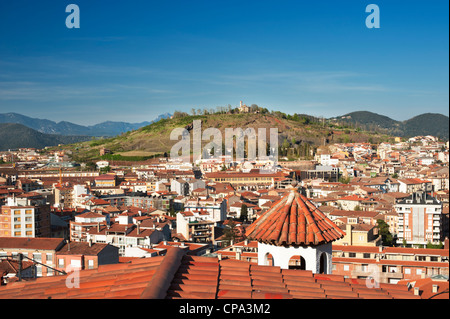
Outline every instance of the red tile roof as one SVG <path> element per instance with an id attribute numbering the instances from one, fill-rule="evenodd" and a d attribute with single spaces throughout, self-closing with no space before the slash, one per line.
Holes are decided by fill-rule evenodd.
<path id="1" fill-rule="evenodd" d="M 0 248 L 17 249 L 25 249 L 48 250 L 56 250 L 64 243 L 64 239 L 60 238 L 31 238 L 9 237 L 0 237 Z"/>
<path id="2" fill-rule="evenodd" d="M 343 237 L 346 234 L 321 212 L 305 197 L 294 190 L 275 203 L 269 210 L 264 213 L 247 229 L 246 236 L 251 239 L 266 243 L 277 245 L 318 245 L 334 241 Z"/>
<path id="3" fill-rule="evenodd" d="M 68 275 L 45 277 L 30 281 L 14 282 L 0 288 L 0 299 L 36 299 L 59 298 L 70 299 L 74 298 L 91 299 L 126 298 L 177 299 L 181 298 L 198 299 L 253 299 L 332 298 L 367 298 L 372 299 L 419 298 L 405 285 L 380 284 L 380 288 L 367 288 L 364 280 L 349 279 L 336 275 L 314 274 L 310 271 L 285 269 L 271 266 L 259 266 L 248 262 L 229 259 L 221 260 L 211 257 L 188 256 L 183 249 L 171 248 L 165 256 L 135 259 L 130 262 L 101 266 L 94 270 L 80 270 L 79 275 L 79 288 L 68 288 L 66 282 Z"/>

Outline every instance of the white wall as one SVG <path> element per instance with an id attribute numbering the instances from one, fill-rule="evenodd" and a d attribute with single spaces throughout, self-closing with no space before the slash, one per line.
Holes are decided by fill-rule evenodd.
<path id="1" fill-rule="evenodd" d="M 289 261 L 292 256 L 301 256 L 305 259 L 306 265 L 306 270 L 310 270 L 314 273 L 320 273 L 320 258 L 322 253 L 324 253 L 326 257 L 326 261 L 325 274 L 331 274 L 332 268 L 332 244 L 330 243 L 312 247 L 313 246 L 305 247 L 281 247 L 262 243 L 258 243 L 258 265 L 267 265 L 266 260 L 266 256 L 269 252 L 273 258 L 273 265 L 278 266 L 283 269 L 289 269 Z"/>

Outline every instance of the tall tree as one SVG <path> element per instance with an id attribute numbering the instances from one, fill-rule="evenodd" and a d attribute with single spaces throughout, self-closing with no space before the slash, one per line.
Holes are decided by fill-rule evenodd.
<path id="1" fill-rule="evenodd" d="M 241 211 L 240 216 L 241 220 L 246 221 L 248 220 L 248 208 L 246 204 L 242 204 L 241 209 Z"/>

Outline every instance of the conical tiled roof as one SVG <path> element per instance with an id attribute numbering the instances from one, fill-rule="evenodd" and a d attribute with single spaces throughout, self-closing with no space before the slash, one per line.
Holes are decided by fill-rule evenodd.
<path id="1" fill-rule="evenodd" d="M 343 237 L 346 234 L 321 212 L 304 196 L 293 190 L 277 202 L 266 212 L 259 217 L 246 231 L 246 236 L 259 242 L 280 246 L 287 246 L 291 245 L 298 246 L 307 246 L 318 245 L 334 241 Z"/>

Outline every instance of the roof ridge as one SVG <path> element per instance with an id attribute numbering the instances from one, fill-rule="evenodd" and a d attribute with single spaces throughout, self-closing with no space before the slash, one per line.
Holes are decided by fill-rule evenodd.
<path id="1" fill-rule="evenodd" d="M 181 264 L 182 259 L 186 252 L 182 248 L 172 247 L 168 251 L 148 285 L 141 294 L 140 299 L 164 299 L 170 286 L 173 279 Z"/>

